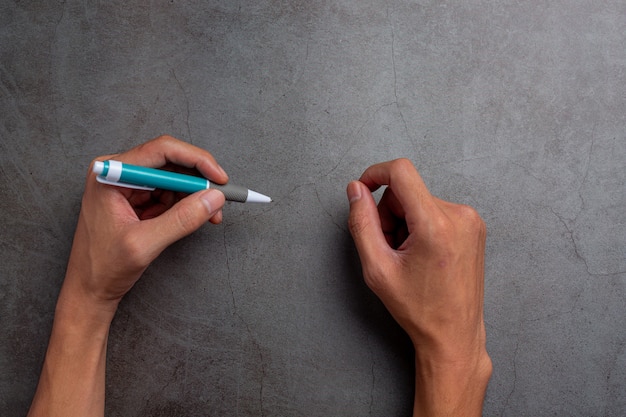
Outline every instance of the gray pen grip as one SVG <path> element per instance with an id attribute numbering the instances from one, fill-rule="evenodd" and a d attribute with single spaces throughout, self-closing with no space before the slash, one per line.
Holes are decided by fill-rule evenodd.
<path id="1" fill-rule="evenodd" d="M 221 191 L 225 196 L 226 200 L 240 202 L 245 203 L 248 197 L 248 189 L 242 186 L 228 184 L 222 185 L 216 184 L 212 182 L 210 184 L 210 189 L 215 189 Z"/>

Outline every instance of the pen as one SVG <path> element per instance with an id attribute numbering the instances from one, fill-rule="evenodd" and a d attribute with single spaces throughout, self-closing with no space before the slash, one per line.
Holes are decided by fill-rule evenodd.
<path id="1" fill-rule="evenodd" d="M 227 184 L 222 185 L 216 184 L 204 178 L 157 169 L 144 167 L 128 164 L 113 160 L 96 161 L 93 168 L 97 181 L 106 184 L 130 188 L 146 190 L 152 190 L 156 188 L 179 192 L 192 193 L 209 188 L 218 190 L 224 193 L 226 200 L 253 203 L 268 203 L 272 201 L 270 197 L 237 185 Z"/>

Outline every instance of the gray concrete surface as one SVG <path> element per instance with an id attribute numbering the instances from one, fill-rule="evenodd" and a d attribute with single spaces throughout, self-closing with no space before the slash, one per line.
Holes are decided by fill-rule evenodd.
<path id="1" fill-rule="evenodd" d="M 489 348 L 495 367 L 485 403 L 485 416 L 626 416 L 626 197 L 626 3 L 620 0 L 490 1 L 197 1 L 2 1 L 0 5 L 0 275 L 0 416 L 24 416 L 36 385 L 69 250 L 87 166 L 93 157 L 126 149 L 165 132 L 211 150 L 233 178 L 276 199 L 271 206 L 228 205 L 222 226 L 208 226 L 169 249 L 150 269 L 121 305 L 109 338 L 107 416 L 221 415 L 226 416 L 390 416 L 410 414 L 412 390 L 412 352 L 404 335 L 361 281 L 360 268 L 346 225 L 345 185 L 371 163 L 403 156 L 411 157 L 436 195 L 475 206 L 489 225 L 485 304 Z"/>

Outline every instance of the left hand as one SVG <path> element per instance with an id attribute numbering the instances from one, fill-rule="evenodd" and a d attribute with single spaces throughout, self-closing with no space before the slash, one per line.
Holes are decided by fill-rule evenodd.
<path id="1" fill-rule="evenodd" d="M 115 309 L 119 301 L 132 287 L 151 262 L 169 245 L 194 231 L 207 222 L 220 223 L 222 219 L 221 209 L 224 204 L 224 194 L 215 190 L 207 190 L 188 195 L 161 190 L 143 191 L 101 184 L 96 181 L 91 163 L 63 290 L 79 291 L 81 298 L 85 296 L 92 302 L 108 305 Z M 165 166 L 176 167 L 178 171 L 195 168 L 203 176 L 217 183 L 224 183 L 229 179 L 209 152 L 167 136 L 163 136 L 120 154 L 103 156 L 95 160 L 117 159 L 123 162 L 157 168 Z"/>

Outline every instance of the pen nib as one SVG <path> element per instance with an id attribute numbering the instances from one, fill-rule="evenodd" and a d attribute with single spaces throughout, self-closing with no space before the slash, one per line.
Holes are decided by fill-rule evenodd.
<path id="1" fill-rule="evenodd" d="M 260 193 L 250 190 L 248 190 L 248 194 L 246 202 L 251 203 L 269 203 L 273 200 L 269 197 Z"/>

